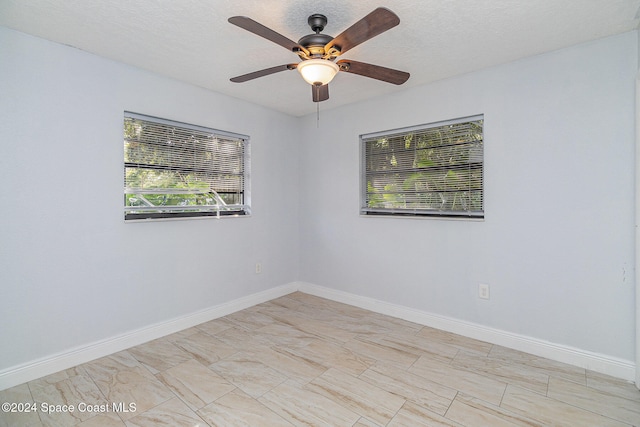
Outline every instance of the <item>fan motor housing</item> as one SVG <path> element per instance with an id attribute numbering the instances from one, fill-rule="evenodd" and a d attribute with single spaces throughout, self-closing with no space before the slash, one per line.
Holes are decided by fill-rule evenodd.
<path id="1" fill-rule="evenodd" d="M 308 17 L 308 24 L 314 32 L 315 34 L 306 35 L 299 39 L 298 44 L 302 46 L 310 52 L 312 58 L 319 57 L 324 57 L 326 53 L 323 47 L 333 39 L 333 37 L 325 34 L 320 34 L 328 22 L 326 16 L 321 14 L 313 14 Z"/>
<path id="2" fill-rule="evenodd" d="M 299 39 L 298 44 L 308 49 L 310 47 L 319 46 L 323 47 L 333 39 L 330 35 L 315 33 L 317 34 L 310 34 L 303 37 Z"/>

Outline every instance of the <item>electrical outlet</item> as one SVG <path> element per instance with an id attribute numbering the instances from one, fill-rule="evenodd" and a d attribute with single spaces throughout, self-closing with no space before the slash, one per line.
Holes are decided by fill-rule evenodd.
<path id="1" fill-rule="evenodd" d="M 479 284 L 478 289 L 478 297 L 482 299 L 489 299 L 490 297 L 490 288 L 488 284 Z"/>
<path id="2" fill-rule="evenodd" d="M 255 273 L 257 274 L 261 274 L 262 272 L 262 267 L 261 263 L 256 263 L 255 266 Z"/>

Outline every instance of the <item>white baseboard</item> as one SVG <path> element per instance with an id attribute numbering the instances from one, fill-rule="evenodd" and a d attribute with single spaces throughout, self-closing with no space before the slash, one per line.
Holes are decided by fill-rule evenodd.
<path id="1" fill-rule="evenodd" d="M 532 354 L 633 382 L 635 378 L 635 364 L 631 361 L 558 344 L 489 327 L 393 304 L 382 301 L 308 283 L 298 282 L 297 289 L 302 292 L 406 320 L 472 338 Z"/>
<path id="2" fill-rule="evenodd" d="M 200 311 L 79 347 L 57 354 L 0 371 L 0 390 L 12 387 L 150 341 L 291 293 L 298 291 L 395 317 L 532 354 L 631 381 L 635 379 L 635 364 L 630 361 L 557 344 L 431 313 L 304 282 L 292 282 Z"/>
<path id="3" fill-rule="evenodd" d="M 114 353 L 197 325 L 244 309 L 288 294 L 297 290 L 297 283 L 291 283 L 273 288 L 177 318 L 132 331 L 124 334 L 77 347 L 70 350 L 0 371 L 0 391 L 23 383 L 109 355 Z"/>

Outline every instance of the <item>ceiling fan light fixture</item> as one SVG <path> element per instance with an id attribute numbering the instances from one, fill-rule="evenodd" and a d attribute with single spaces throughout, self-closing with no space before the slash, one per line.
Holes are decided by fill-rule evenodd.
<path id="1" fill-rule="evenodd" d="M 311 85 L 326 85 L 333 79 L 339 70 L 339 66 L 330 60 L 322 59 L 310 59 L 301 62 L 297 66 L 297 68 L 304 80 Z"/>

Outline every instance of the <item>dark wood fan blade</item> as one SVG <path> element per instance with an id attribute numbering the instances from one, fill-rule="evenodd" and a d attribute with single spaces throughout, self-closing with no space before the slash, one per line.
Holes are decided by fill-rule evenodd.
<path id="1" fill-rule="evenodd" d="M 400 85 L 407 81 L 410 76 L 409 73 L 376 65 L 350 60 L 341 60 L 337 62 L 341 71 L 360 75 L 398 85 Z"/>
<path id="2" fill-rule="evenodd" d="M 228 19 L 228 22 L 282 46 L 293 52 L 303 51 L 308 54 L 307 50 L 296 42 L 255 21 L 250 18 L 243 16 L 235 16 Z"/>
<path id="3" fill-rule="evenodd" d="M 329 91 L 328 84 L 324 84 L 326 85 L 312 85 L 312 92 L 313 102 L 320 102 L 329 99 Z"/>
<path id="4" fill-rule="evenodd" d="M 330 48 L 335 47 L 343 54 L 350 49 L 398 25 L 400 21 L 398 16 L 388 9 L 380 7 L 376 9 L 344 31 L 336 37 L 325 46 L 325 51 L 328 52 Z"/>
<path id="5" fill-rule="evenodd" d="M 292 70 L 296 68 L 298 64 L 285 64 L 253 72 L 239 76 L 231 78 L 230 80 L 235 83 L 239 83 L 248 81 L 257 78 L 265 76 L 279 72 L 288 70 Z"/>

